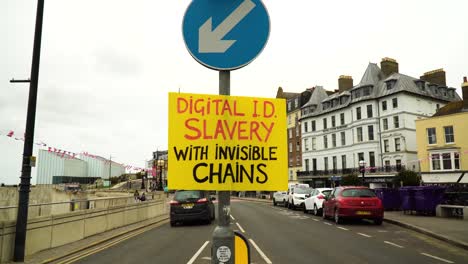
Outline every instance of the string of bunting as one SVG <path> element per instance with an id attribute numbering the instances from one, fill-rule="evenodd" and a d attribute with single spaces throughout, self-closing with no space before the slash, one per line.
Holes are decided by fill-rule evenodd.
<path id="1" fill-rule="evenodd" d="M 106 164 L 110 162 L 109 160 L 97 155 L 91 154 L 88 152 L 75 152 L 64 150 L 49 146 L 45 143 L 43 141 L 35 142 L 35 145 L 46 148 L 48 152 L 54 153 L 62 158 L 75 159 L 79 158 L 76 156 L 80 155 L 96 159 L 102 159 Z M 146 171 L 147 169 L 136 166 L 121 163 L 113 162 L 114 163 L 123 166 L 126 170 L 131 171 Z M 0 133 L 0 134 L 15 140 L 20 141 L 25 141 L 25 132 L 22 137 L 15 137 L 15 131 L 9 130 L 6 134 Z"/>

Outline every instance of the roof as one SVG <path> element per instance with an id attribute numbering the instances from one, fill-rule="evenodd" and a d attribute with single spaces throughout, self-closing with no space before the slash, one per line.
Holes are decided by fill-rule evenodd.
<path id="1" fill-rule="evenodd" d="M 374 63 L 369 63 L 365 71 L 359 84 L 350 89 L 351 93 L 353 93 L 365 87 L 371 87 L 373 88 L 367 96 L 362 95 L 356 98 L 354 96 L 350 99 L 335 105 L 332 107 L 325 109 L 322 107 L 318 107 L 315 111 L 307 113 L 303 118 L 310 116 L 316 116 L 348 107 L 349 105 L 357 102 L 385 97 L 396 93 L 405 92 L 425 97 L 433 98 L 442 102 L 446 102 L 461 101 L 460 97 L 454 90 L 454 88 L 440 86 L 435 84 L 432 84 L 416 78 L 399 73 L 394 73 L 385 78 L 380 68 Z M 316 98 L 319 96 L 312 96 L 308 103 L 303 106 L 304 107 L 314 104 L 318 105 L 326 101 L 336 100 L 339 97 L 343 95 L 349 95 L 349 91 L 346 91 L 329 95 L 324 91 L 325 97 L 321 94 L 320 98 Z M 450 98 L 450 92 L 445 92 L 445 94 L 440 90 L 444 90 L 454 92 L 454 96 Z M 389 82 L 393 83 L 391 89 L 387 89 L 387 83 Z M 417 80 L 423 85 L 421 89 L 416 83 Z"/>
<path id="2" fill-rule="evenodd" d="M 324 88 L 320 86 L 317 86 L 313 91 L 311 96 L 309 100 L 303 107 L 306 107 L 312 105 L 320 105 L 320 103 L 328 97 L 328 96 Z"/>
<path id="3" fill-rule="evenodd" d="M 468 112 L 468 110 L 465 109 L 464 111 L 463 106 L 463 101 L 454 101 L 456 102 L 451 102 L 446 105 L 438 110 L 433 116 L 434 117 L 449 115 L 458 113 L 463 112 Z"/>
<path id="4" fill-rule="evenodd" d="M 291 99 L 300 96 L 300 93 L 284 92 L 282 88 L 283 87 L 279 87 L 277 91 L 277 93 L 276 98 Z"/>

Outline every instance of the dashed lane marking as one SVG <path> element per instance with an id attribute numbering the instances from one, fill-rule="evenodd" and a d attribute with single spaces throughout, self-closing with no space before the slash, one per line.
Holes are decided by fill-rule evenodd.
<path id="1" fill-rule="evenodd" d="M 238 226 L 242 233 L 245 233 L 245 231 L 241 226 L 240 224 L 236 222 L 237 227 Z"/>
<path id="2" fill-rule="evenodd" d="M 231 215 L 230 214 L 231 219 L 235 221 L 235 218 Z"/>
<path id="3" fill-rule="evenodd" d="M 342 227 L 338 227 L 340 226 L 336 227 L 342 230 L 349 231 L 349 229 Z"/>
<path id="4" fill-rule="evenodd" d="M 313 219 L 313 221 L 319 222 L 319 220 L 317 219 Z"/>
<path id="5" fill-rule="evenodd" d="M 423 255 L 431 258 L 436 259 L 443 262 L 448 263 L 454 263 L 454 262 L 435 256 L 425 253 L 420 253 Z"/>
<path id="6" fill-rule="evenodd" d="M 400 248 L 405 248 L 402 246 L 388 241 L 384 241 L 384 243 L 394 246 Z"/>
<path id="7" fill-rule="evenodd" d="M 268 264 L 272 264 L 271 260 L 266 256 L 263 252 L 252 239 L 249 239 L 250 242 L 261 256 L 265 261 Z"/>
<path id="8" fill-rule="evenodd" d="M 369 238 L 373 236 L 371 236 L 363 233 L 356 233 L 358 234 L 365 237 Z"/>
<path id="9" fill-rule="evenodd" d="M 210 241 L 206 241 L 201 247 L 195 254 L 187 263 L 187 264 L 191 264 L 194 263 L 194 262 L 204 249 L 206 247 L 209 242 Z"/>
<path id="10" fill-rule="evenodd" d="M 331 226 L 332 224 L 327 222 L 323 222 L 324 224 L 329 225 Z"/>

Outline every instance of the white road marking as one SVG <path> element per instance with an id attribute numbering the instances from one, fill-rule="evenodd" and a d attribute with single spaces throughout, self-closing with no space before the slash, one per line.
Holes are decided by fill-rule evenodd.
<path id="1" fill-rule="evenodd" d="M 331 226 L 332 224 L 327 222 L 323 222 L 324 224 L 329 225 Z"/>
<path id="2" fill-rule="evenodd" d="M 378 230 L 378 232 L 383 233 L 385 233 L 389 231 L 382 230 Z"/>
<path id="3" fill-rule="evenodd" d="M 266 256 L 263 252 L 256 244 L 252 239 L 249 239 L 250 243 L 254 246 L 257 251 L 265 261 L 268 264 L 272 264 L 271 260 Z"/>
<path id="4" fill-rule="evenodd" d="M 231 215 L 230 214 L 231 219 L 235 221 L 235 218 Z"/>
<path id="5" fill-rule="evenodd" d="M 448 260 L 438 257 L 425 253 L 421 253 L 421 254 L 426 256 L 429 257 L 439 260 L 443 262 L 450 263 L 455 263 L 453 262 L 449 260 Z"/>
<path id="6" fill-rule="evenodd" d="M 236 222 L 237 227 L 238 226 L 241 231 L 241 232 L 245 233 L 245 230 L 241 227 L 239 223 Z"/>
<path id="7" fill-rule="evenodd" d="M 372 238 L 372 236 L 362 233 L 356 233 L 362 236 L 370 238 L 371 236 Z"/>
<path id="8" fill-rule="evenodd" d="M 349 229 L 342 227 L 337 227 L 337 228 L 347 231 L 349 231 Z"/>
<path id="9" fill-rule="evenodd" d="M 194 262 L 204 249 L 206 247 L 209 242 L 210 241 L 206 241 L 201 247 L 195 254 L 187 263 L 187 264 L 191 264 L 194 263 Z"/>
<path id="10" fill-rule="evenodd" d="M 319 220 L 317 219 L 313 219 L 314 221 L 319 222 Z"/>
<path id="11" fill-rule="evenodd" d="M 405 248 L 402 246 L 388 241 L 384 241 L 384 243 L 394 246 L 400 248 Z"/>

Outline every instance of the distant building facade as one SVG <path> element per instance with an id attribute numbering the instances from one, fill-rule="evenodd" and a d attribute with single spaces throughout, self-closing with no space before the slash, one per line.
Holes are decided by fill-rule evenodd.
<path id="1" fill-rule="evenodd" d="M 437 184 L 446 185 L 459 184 L 468 186 L 468 87 L 468 82 L 465 76 L 462 86 L 463 101 L 452 102 L 443 107 L 434 115 L 430 118 L 417 120 L 416 125 L 418 156 L 421 162 L 421 173 L 423 184 Z"/>
<path id="2" fill-rule="evenodd" d="M 309 89 L 302 93 L 296 93 L 284 92 L 280 86 L 278 89 L 276 98 L 281 98 L 286 100 L 287 120 L 287 133 L 288 141 L 287 139 L 288 149 L 288 179 L 291 183 L 297 181 L 297 171 L 300 171 L 302 167 L 301 132 L 301 125 L 299 121 L 301 117 L 301 107 L 304 103 L 308 101 L 313 89 Z"/>
<path id="3" fill-rule="evenodd" d="M 384 58 L 381 63 L 381 68 L 376 64 L 370 63 L 358 84 L 354 85 L 351 76 L 340 76 L 338 83 L 339 89 L 332 94 L 319 87 L 315 89 L 309 101 L 302 107 L 300 120 L 302 127 L 302 168 L 298 175 L 299 181 L 308 183 L 315 187 L 330 186 L 332 177 L 337 178 L 351 174 L 361 174 L 359 170 L 359 161 L 364 160 L 366 164 L 366 183 L 373 187 L 386 186 L 391 183 L 394 175 L 402 169 L 418 170 L 415 119 L 431 116 L 441 107 L 450 102 L 460 100 L 454 89 L 446 87 L 444 70 L 439 70 L 426 73 L 418 79 L 399 73 L 398 64 L 394 59 Z"/>

